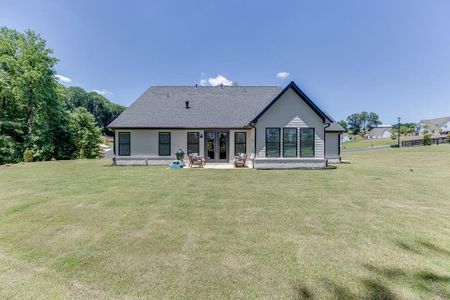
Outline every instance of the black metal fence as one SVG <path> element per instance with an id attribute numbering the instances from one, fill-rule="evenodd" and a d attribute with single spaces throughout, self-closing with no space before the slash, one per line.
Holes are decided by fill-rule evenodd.
<path id="1" fill-rule="evenodd" d="M 417 139 L 415 140 L 402 141 L 401 143 L 402 147 L 408 147 L 421 146 L 425 145 L 424 140 L 422 139 Z M 435 144 L 437 145 L 441 144 L 450 143 L 450 140 L 446 137 L 440 137 L 436 138 L 432 138 L 431 140 L 431 144 Z"/>

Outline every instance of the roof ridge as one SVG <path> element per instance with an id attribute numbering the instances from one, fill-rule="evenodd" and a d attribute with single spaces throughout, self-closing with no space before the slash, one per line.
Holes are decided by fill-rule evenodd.
<path id="1" fill-rule="evenodd" d="M 250 87 L 271 87 L 282 88 L 282 86 L 272 85 L 245 85 L 233 86 L 225 86 L 225 85 L 221 87 L 220 85 L 218 86 L 204 86 L 198 85 L 197 88 L 231 88 Z M 150 87 L 189 87 L 196 88 L 196 86 L 194 85 L 155 85 Z"/>

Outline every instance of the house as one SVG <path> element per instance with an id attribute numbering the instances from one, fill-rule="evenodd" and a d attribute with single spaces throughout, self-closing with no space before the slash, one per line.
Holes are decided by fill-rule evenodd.
<path id="1" fill-rule="evenodd" d="M 387 138 L 391 137 L 392 133 L 392 126 L 390 125 L 379 125 L 377 126 L 369 129 L 369 130 L 366 135 L 367 139 L 372 139 Z"/>
<path id="2" fill-rule="evenodd" d="M 232 163 L 234 156 L 242 152 L 255 159 L 248 160 L 247 166 L 264 169 L 277 168 L 323 168 L 330 162 L 340 162 L 340 134 L 344 132 L 343 128 L 313 102 L 295 83 L 291 82 L 284 88 L 273 86 L 161 86 L 150 87 L 127 109 L 112 122 L 108 127 L 114 131 L 114 160 L 117 165 L 154 164 L 165 164 L 175 159 L 177 150 L 181 149 L 188 153 L 198 153 L 205 158 L 207 163 Z"/>
<path id="3" fill-rule="evenodd" d="M 346 133 L 342 133 L 340 137 L 341 137 L 341 143 L 344 142 L 346 142 L 351 141 L 351 137 Z"/>
<path id="4" fill-rule="evenodd" d="M 437 136 L 441 135 L 441 129 L 443 132 L 445 128 L 444 126 L 450 122 L 450 117 L 443 117 L 439 118 L 422 120 L 418 123 L 416 130 L 416 134 L 421 135 L 423 135 L 424 131 L 426 130 L 432 134 L 432 135 Z"/>
<path id="5" fill-rule="evenodd" d="M 450 131 L 450 121 L 448 122 L 441 127 L 441 130 L 442 134 L 447 135 Z"/>

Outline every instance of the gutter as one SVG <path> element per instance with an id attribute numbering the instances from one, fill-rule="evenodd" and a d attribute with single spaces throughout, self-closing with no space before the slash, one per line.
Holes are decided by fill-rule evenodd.
<path id="1" fill-rule="evenodd" d="M 254 152 L 254 157 L 252 161 L 252 168 L 254 168 L 254 161 L 256 158 L 256 153 L 257 149 L 256 144 L 256 139 L 257 137 L 255 124 L 257 124 L 252 122 L 248 124 L 250 125 L 249 126 L 253 128 L 254 128 L 254 150 L 255 154 Z"/>
<path id="2" fill-rule="evenodd" d="M 330 125 L 331 127 L 331 123 L 329 123 L 325 122 L 324 125 L 325 123 L 324 130 L 324 157 L 326 161 L 326 165 L 328 168 L 328 159 L 326 157 L 326 127 L 327 129 Z"/>

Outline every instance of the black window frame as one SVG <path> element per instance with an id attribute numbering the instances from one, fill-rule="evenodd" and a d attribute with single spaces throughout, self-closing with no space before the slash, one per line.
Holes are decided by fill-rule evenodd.
<path id="1" fill-rule="evenodd" d="M 171 156 L 171 132 L 159 132 L 158 136 L 159 138 L 159 147 L 158 152 L 159 156 Z M 161 144 L 161 135 L 163 135 L 164 134 L 168 134 L 169 136 L 169 141 L 170 142 Z M 162 154 L 161 151 L 161 145 L 169 145 L 169 153 L 167 154 Z"/>
<path id="2" fill-rule="evenodd" d="M 298 129 L 296 128 L 290 127 L 286 127 L 284 128 L 283 129 L 283 157 L 291 158 L 292 157 L 298 157 Z M 295 155 L 293 156 L 286 156 L 285 153 L 285 144 L 286 146 L 285 139 L 285 132 L 291 130 L 295 131 Z"/>
<path id="3" fill-rule="evenodd" d="M 315 157 L 315 128 L 307 127 L 303 128 L 300 128 L 300 157 Z M 313 138 L 312 143 L 312 156 L 306 156 L 302 154 L 303 145 L 302 144 L 302 138 L 303 134 L 302 131 L 305 130 L 312 130 L 312 134 Z"/>
<path id="4" fill-rule="evenodd" d="M 119 156 L 130 156 L 131 154 L 131 136 L 130 132 L 118 132 L 118 148 Z M 123 153 L 121 145 L 128 145 L 128 153 L 126 154 Z M 120 137 L 124 135 L 128 135 L 128 142 L 126 143 L 122 142 Z"/>
<path id="5" fill-rule="evenodd" d="M 198 153 L 196 154 L 200 155 L 200 132 L 196 131 L 189 131 L 191 132 L 187 132 L 187 146 L 186 151 L 188 155 L 194 153 Z M 197 143 L 190 143 L 189 140 L 189 134 L 197 134 L 198 138 L 198 139 Z M 190 153 L 189 150 L 189 146 L 192 145 L 196 145 L 199 151 Z"/>
<path id="6" fill-rule="evenodd" d="M 277 127 L 266 127 L 265 130 L 265 141 L 266 157 L 281 157 L 281 128 Z M 269 130 L 273 130 L 274 129 L 278 130 L 278 155 L 274 156 L 273 155 L 269 156 L 268 155 L 268 143 L 267 134 Z"/>
<path id="7" fill-rule="evenodd" d="M 234 135 L 234 155 L 237 156 L 240 154 L 236 151 L 237 145 L 243 145 L 245 150 L 244 152 L 239 152 L 242 153 L 247 153 L 247 132 L 235 132 Z M 237 143 L 237 135 L 239 134 L 243 134 L 244 136 L 244 143 Z"/>

